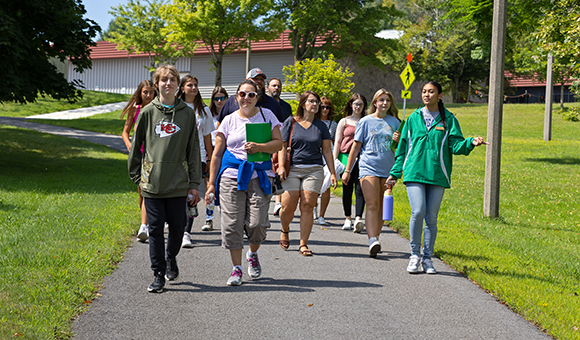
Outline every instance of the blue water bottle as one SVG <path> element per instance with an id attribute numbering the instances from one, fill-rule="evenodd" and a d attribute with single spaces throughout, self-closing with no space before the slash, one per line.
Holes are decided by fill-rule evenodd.
<path id="1" fill-rule="evenodd" d="M 384 193 L 383 206 L 383 220 L 386 221 L 392 221 L 393 217 L 393 202 L 394 200 L 392 194 L 392 189 L 388 186 Z"/>

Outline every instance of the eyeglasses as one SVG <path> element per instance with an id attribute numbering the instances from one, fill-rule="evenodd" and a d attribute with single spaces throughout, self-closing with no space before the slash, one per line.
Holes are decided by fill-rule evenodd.
<path id="1" fill-rule="evenodd" d="M 365 104 L 361 103 L 353 103 L 352 106 L 359 107 L 361 107 Z"/>
<path id="2" fill-rule="evenodd" d="M 215 97 L 211 98 L 215 101 L 219 101 L 218 102 L 226 100 L 226 96 L 223 96 L 219 97 Z"/>
<path id="3" fill-rule="evenodd" d="M 307 102 L 313 105 L 318 105 L 319 103 L 319 101 L 314 99 L 310 100 L 307 100 Z"/>
<path id="4" fill-rule="evenodd" d="M 325 105 L 321 105 L 321 109 L 323 110 L 327 110 L 328 109 L 329 111 L 330 107 L 331 106 Z"/>
<path id="5" fill-rule="evenodd" d="M 241 98 L 245 98 L 246 96 L 246 95 L 251 99 L 255 98 L 257 95 L 257 93 L 255 92 L 251 92 L 239 91 L 238 94 Z"/>

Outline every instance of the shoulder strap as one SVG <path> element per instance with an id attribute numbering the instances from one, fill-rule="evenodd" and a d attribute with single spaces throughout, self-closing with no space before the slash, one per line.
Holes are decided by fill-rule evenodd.
<path id="1" fill-rule="evenodd" d="M 292 137 L 295 123 L 296 122 L 293 116 L 292 118 L 291 127 L 289 140 L 288 145 L 287 151 L 290 152 L 291 148 Z"/>
<path id="2" fill-rule="evenodd" d="M 262 115 L 264 123 L 265 122 L 267 122 L 263 113 L 262 108 L 263 107 L 259 107 L 261 115 Z"/>

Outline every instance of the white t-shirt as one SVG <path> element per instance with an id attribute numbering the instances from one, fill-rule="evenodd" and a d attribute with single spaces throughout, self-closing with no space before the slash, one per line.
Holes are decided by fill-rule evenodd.
<path id="1" fill-rule="evenodd" d="M 208 107 L 204 105 L 204 109 L 205 115 L 201 117 L 198 112 L 194 108 L 193 103 L 185 103 L 196 112 L 196 120 L 198 131 L 199 140 L 200 146 L 200 151 L 201 161 L 206 164 L 207 160 L 207 155 L 205 147 L 204 139 L 203 137 L 208 135 L 212 133 L 215 129 L 215 128 L 211 113 Z"/>
<path id="2" fill-rule="evenodd" d="M 217 130 L 218 133 L 222 133 L 226 139 L 226 148 L 237 158 L 241 160 L 247 160 L 247 153 L 244 148 L 246 141 L 246 124 L 251 123 L 255 123 L 272 122 L 272 131 L 277 125 L 280 129 L 282 125 L 271 110 L 264 108 L 262 108 L 265 120 L 259 112 L 250 118 L 241 118 L 238 110 L 225 117 Z M 229 168 L 224 171 L 222 175 L 228 178 L 232 178 L 237 179 L 238 174 L 238 170 L 233 168 Z M 270 170 L 266 172 L 269 177 L 274 177 L 274 172 Z M 251 177 L 256 179 L 257 173 L 255 170 Z"/>
<path id="3" fill-rule="evenodd" d="M 435 120 L 439 115 L 439 111 L 433 111 L 435 112 L 430 111 L 425 107 L 424 106 L 421 110 L 423 114 L 423 116 L 427 130 L 429 130 L 431 126 Z"/>

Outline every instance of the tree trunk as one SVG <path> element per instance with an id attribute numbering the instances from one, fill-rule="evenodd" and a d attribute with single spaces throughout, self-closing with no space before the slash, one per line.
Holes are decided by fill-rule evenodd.
<path id="1" fill-rule="evenodd" d="M 560 87 L 561 85 L 560 92 L 560 109 L 563 110 L 564 108 L 564 81 L 561 81 Z"/>
<path id="2" fill-rule="evenodd" d="M 452 103 L 459 103 L 461 97 L 460 94 L 459 81 L 460 81 L 459 77 L 454 78 L 451 83 Z"/>
<path id="3" fill-rule="evenodd" d="M 212 62 L 215 68 L 215 86 L 221 86 L 222 82 L 222 68 L 223 52 L 220 51 L 219 53 L 216 53 L 214 58 Z"/>

